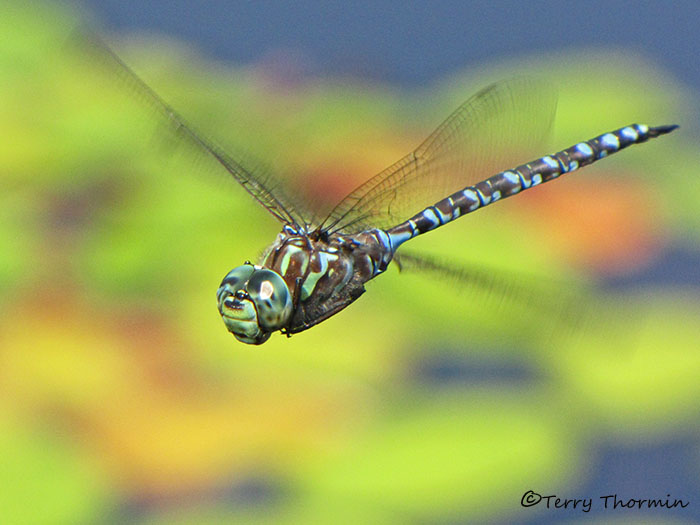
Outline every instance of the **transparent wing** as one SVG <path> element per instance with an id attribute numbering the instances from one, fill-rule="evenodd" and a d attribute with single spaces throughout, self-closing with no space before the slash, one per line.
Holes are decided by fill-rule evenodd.
<path id="1" fill-rule="evenodd" d="M 604 302 L 590 286 L 578 281 L 549 279 L 523 273 L 509 272 L 477 265 L 451 264 L 436 258 L 421 254 L 400 252 L 394 258 L 401 272 L 422 272 L 456 284 L 457 288 L 477 295 L 469 299 L 479 312 L 490 310 L 495 314 L 494 323 L 517 324 L 518 320 L 534 333 L 552 335 L 556 333 L 571 334 L 594 326 L 598 328 L 611 330 L 617 318 L 611 314 L 610 308 L 604 307 Z"/>
<path id="2" fill-rule="evenodd" d="M 540 149 L 548 136 L 556 109 L 556 93 L 547 83 L 529 78 L 517 78 L 487 87 L 465 102 L 414 151 L 364 183 L 342 200 L 322 223 L 322 230 L 354 233 L 372 227 L 389 228 L 407 219 L 424 208 L 465 187 L 476 183 L 496 173 L 523 163 L 541 153 Z"/>
<path id="3" fill-rule="evenodd" d="M 140 98 L 144 100 L 162 115 L 175 133 L 201 151 L 205 152 L 217 162 L 254 198 L 277 219 L 298 229 L 305 224 L 302 214 L 289 198 L 283 194 L 279 184 L 270 175 L 262 175 L 263 171 L 257 165 L 255 170 L 245 167 L 229 155 L 215 142 L 199 132 L 168 104 L 137 75 L 97 36 L 88 30 L 82 29 L 75 32 L 73 41 L 92 53 L 92 55 L 112 68 L 136 94 Z"/>
<path id="4" fill-rule="evenodd" d="M 551 309 L 556 303 L 560 306 L 566 303 L 575 303 L 573 297 L 580 297 L 581 290 L 572 288 L 571 283 L 557 282 L 553 280 L 545 281 L 533 275 L 511 273 L 500 270 L 496 271 L 485 266 L 460 264 L 456 265 L 448 263 L 431 256 L 402 250 L 395 255 L 394 259 L 401 272 L 428 272 L 457 282 L 462 286 L 473 287 L 498 296 L 507 297 L 514 302 L 537 309 L 545 307 Z"/>

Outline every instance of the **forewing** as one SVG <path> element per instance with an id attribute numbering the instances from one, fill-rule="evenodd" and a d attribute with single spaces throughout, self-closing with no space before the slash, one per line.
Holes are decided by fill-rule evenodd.
<path id="1" fill-rule="evenodd" d="M 322 223 L 322 227 L 329 231 L 344 231 L 352 233 L 373 227 L 388 228 L 409 218 L 416 213 L 453 193 L 487 178 L 496 173 L 523 163 L 543 153 L 542 148 L 549 134 L 556 108 L 556 92 L 546 83 L 530 78 L 518 78 L 491 85 L 470 98 L 453 113 L 414 151 L 364 183 L 342 200 Z"/>
<path id="2" fill-rule="evenodd" d="M 247 159 L 248 166 L 244 166 L 239 160 L 235 159 L 214 141 L 198 131 L 167 103 L 115 54 L 100 38 L 88 30 L 75 31 L 73 42 L 113 70 L 138 97 L 147 103 L 163 116 L 173 132 L 200 151 L 211 157 L 221 166 L 260 204 L 277 219 L 298 229 L 305 224 L 302 214 L 289 197 L 284 195 L 280 183 L 273 178 L 262 168 L 260 163 Z"/>

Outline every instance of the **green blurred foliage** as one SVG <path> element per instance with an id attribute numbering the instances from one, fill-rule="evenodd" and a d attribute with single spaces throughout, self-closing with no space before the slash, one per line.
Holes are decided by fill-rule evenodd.
<path id="1" fill-rule="evenodd" d="M 290 340 L 277 335 L 261 348 L 244 347 L 227 334 L 215 308 L 214 293 L 223 274 L 246 259 L 255 259 L 281 227 L 218 168 L 165 132 L 163 119 L 131 94 L 127 85 L 68 41 L 78 17 L 54 4 L 4 7 L 0 22 L 0 200 L 0 381 L 4 393 L 0 399 L 0 520 L 6 523 L 80 523 L 134 518 L 145 523 L 299 522 L 388 522 L 418 519 L 505 519 L 518 513 L 521 492 L 542 482 L 576 487 L 583 479 L 588 448 L 595 435 L 646 441 L 693 426 L 699 403 L 698 298 L 669 288 L 619 298 L 580 292 L 597 273 L 616 273 L 651 263 L 671 239 L 698 239 L 700 178 L 693 176 L 698 155 L 680 133 L 637 147 L 567 180 L 550 185 L 415 240 L 413 248 L 452 260 L 528 275 L 524 282 L 553 282 L 553 291 L 580 301 L 575 309 L 536 308 L 481 290 L 464 290 L 432 275 L 390 272 L 368 286 L 368 293 L 342 314 Z M 135 40 L 116 49 L 160 93 L 205 132 L 233 148 L 269 160 L 302 194 L 312 179 L 337 197 L 407 152 L 469 94 L 493 79 L 544 69 L 560 81 L 560 105 L 552 141 L 558 148 L 630 122 L 670 123 L 683 114 L 688 95 L 642 61 L 600 56 L 544 57 L 514 66 L 506 64 L 453 79 L 427 93 L 402 94 L 388 88 L 328 81 L 275 87 L 274 72 L 224 68 L 168 41 Z M 520 383 L 433 384 L 417 377 L 420 362 L 437 356 L 527 364 L 537 380 Z M 224 497 L 252 477 L 270 485 L 261 497 Z"/>

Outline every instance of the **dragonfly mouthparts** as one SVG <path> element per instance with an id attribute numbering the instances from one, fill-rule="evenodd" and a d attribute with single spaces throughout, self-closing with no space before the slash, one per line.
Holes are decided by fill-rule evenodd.
<path id="1" fill-rule="evenodd" d="M 238 297 L 234 297 L 233 295 L 230 295 L 223 300 L 223 305 L 227 307 L 225 308 L 239 310 L 243 309 L 243 305 Z"/>

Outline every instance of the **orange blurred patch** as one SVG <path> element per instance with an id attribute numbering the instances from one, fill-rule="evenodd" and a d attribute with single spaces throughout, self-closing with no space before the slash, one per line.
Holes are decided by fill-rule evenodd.
<path id="1" fill-rule="evenodd" d="M 353 164 L 336 159 L 317 162 L 314 166 L 304 172 L 300 178 L 300 185 L 307 201 L 316 204 L 316 208 L 323 210 L 329 209 L 357 187 L 361 183 L 358 175 L 364 167 L 359 163 Z"/>
<path id="2" fill-rule="evenodd" d="M 411 146 L 409 141 L 382 136 L 376 136 L 371 140 L 364 142 L 357 141 L 347 145 L 347 153 L 332 153 L 313 156 L 309 166 L 300 176 L 298 183 L 299 189 L 308 202 L 317 203 L 317 208 L 329 210 L 359 186 L 401 158 L 409 151 Z"/>
<path id="3" fill-rule="evenodd" d="M 518 206 L 529 214 L 526 220 L 542 230 L 541 242 L 546 242 L 573 265 L 591 268 L 597 272 L 610 274 L 626 272 L 633 268 L 643 266 L 663 248 L 666 221 L 658 202 L 658 196 L 651 187 L 630 177 L 622 178 L 617 174 L 611 173 L 609 178 L 597 177 L 594 183 L 582 177 L 547 185 L 517 197 Z"/>

